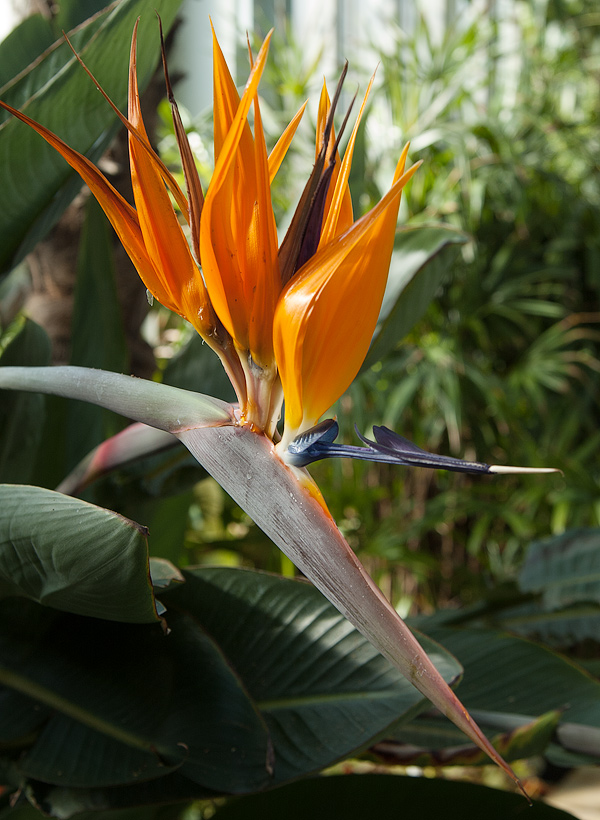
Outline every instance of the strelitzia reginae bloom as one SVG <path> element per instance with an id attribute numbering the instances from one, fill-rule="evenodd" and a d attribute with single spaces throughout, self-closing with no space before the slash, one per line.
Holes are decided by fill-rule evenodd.
<path id="1" fill-rule="evenodd" d="M 267 57 L 270 34 L 253 59 L 246 87 L 239 95 L 214 34 L 214 174 L 204 194 L 164 66 L 187 190 L 185 194 L 151 147 L 143 123 L 136 77 L 136 26 L 131 44 L 128 115 L 117 113 L 128 130 L 131 173 L 135 207 L 128 204 L 90 161 L 24 114 L 1 102 L 13 115 L 37 131 L 81 175 L 104 210 L 151 296 L 189 321 L 220 358 L 235 389 L 239 403 L 233 407 L 213 398 L 121 375 L 77 368 L 0 368 L 0 387 L 48 392 L 93 401 L 140 422 L 100 447 L 82 469 L 88 476 L 137 453 L 164 446 L 166 433 L 176 436 L 293 561 L 348 618 L 425 695 L 518 782 L 514 774 L 478 728 L 411 633 L 363 569 L 335 525 L 304 465 L 322 457 L 341 456 L 477 472 L 500 472 L 498 468 L 430 455 L 385 428 L 375 428 L 375 442 L 364 439 L 365 447 L 336 446 L 337 424 L 332 420 L 316 424 L 352 382 L 364 360 L 377 321 L 386 284 L 402 190 L 418 166 L 406 167 L 408 146 L 401 152 L 389 190 L 368 214 L 354 220 L 348 182 L 357 130 L 371 87 L 371 80 L 341 160 L 333 120 L 344 75 L 331 101 L 324 85 L 318 109 L 315 163 L 285 237 L 279 246 L 270 189 L 304 110 L 293 119 L 271 152 L 267 153 L 257 92 Z M 276 431 L 285 399 L 284 432 Z M 189 228 L 189 243 L 178 214 Z"/>

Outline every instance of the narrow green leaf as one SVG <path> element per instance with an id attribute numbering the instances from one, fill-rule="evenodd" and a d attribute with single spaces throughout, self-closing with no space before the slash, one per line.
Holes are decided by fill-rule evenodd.
<path id="1" fill-rule="evenodd" d="M 172 435 L 140 423 L 130 425 L 118 433 L 105 440 L 86 455 L 61 482 L 57 489 L 61 492 L 72 495 L 77 495 L 91 483 L 106 474 L 133 461 L 144 459 L 178 446 L 178 442 Z M 79 418 L 73 422 L 79 424 Z M 82 403 L 77 402 L 76 406 Z"/>
<path id="2" fill-rule="evenodd" d="M 157 621 L 157 617 L 148 571 L 148 556 L 145 530 L 138 525 L 102 508 L 42 488 L 14 485 L 0 485 L 0 596 L 23 596 L 60 610 L 113 620 L 139 623 Z"/>
<path id="3" fill-rule="evenodd" d="M 116 277 L 112 247 L 112 233 L 108 221 L 94 197 L 88 197 L 85 208 L 85 215 L 77 264 L 77 278 L 74 296 L 72 327 L 72 343 L 71 364 L 121 372 L 128 368 L 126 345 L 120 308 L 117 295 Z"/>
<path id="4" fill-rule="evenodd" d="M 44 367 L 0 367 L 0 388 L 38 392 L 80 400 L 88 401 L 159 429 L 174 433 L 204 425 L 217 426 L 233 423 L 233 407 L 212 397 L 121 374 L 71 366 Z"/>
<path id="5" fill-rule="evenodd" d="M 0 481 L 20 483 L 28 483 L 31 479 L 42 433 L 45 409 L 45 400 L 43 396 L 26 393 L 0 390 Z M 25 365 L 44 366 L 50 363 L 51 349 L 50 342 L 44 330 L 30 320 L 26 320 L 21 330 L 6 348 L 0 359 L 0 367 Z"/>
<path id="6" fill-rule="evenodd" d="M 455 726 L 444 725 L 434 715 L 423 715 L 402 730 L 402 741 L 387 738 L 372 748 L 372 752 L 389 764 L 427 766 L 463 765 L 468 766 L 489 764 L 489 760 L 476 746 L 466 744 Z M 472 715 L 500 753 L 508 762 L 543 755 L 553 738 L 562 715 L 560 711 L 554 710 L 533 719 L 519 715 L 473 710 Z"/>
<path id="7" fill-rule="evenodd" d="M 398 344 L 408 333 L 425 312 L 449 268 L 461 244 L 465 243 L 467 238 L 464 234 L 442 225 L 404 229 L 399 232 L 392 258 L 386 291 L 378 325 L 368 354 L 362 368 L 366 369 L 382 358 Z"/>

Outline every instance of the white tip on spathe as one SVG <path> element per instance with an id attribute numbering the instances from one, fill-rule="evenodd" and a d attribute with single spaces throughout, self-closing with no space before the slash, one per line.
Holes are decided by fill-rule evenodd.
<path id="1" fill-rule="evenodd" d="M 504 465 L 489 465 L 489 473 L 502 475 L 515 474 L 538 474 L 559 473 L 563 475 L 563 471 L 557 468 L 542 467 L 538 468 L 534 467 L 524 467 Z"/>

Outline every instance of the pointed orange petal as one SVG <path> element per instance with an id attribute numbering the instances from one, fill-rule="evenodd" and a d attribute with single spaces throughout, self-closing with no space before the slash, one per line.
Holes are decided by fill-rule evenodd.
<path id="1" fill-rule="evenodd" d="M 292 141 L 305 110 L 307 103 L 306 101 L 286 128 L 269 155 L 268 159 L 270 183 L 272 183 Z"/>
<path id="2" fill-rule="evenodd" d="M 252 272 L 252 276 L 247 276 L 245 288 L 249 322 L 249 347 L 256 362 L 267 367 L 274 361 L 272 325 L 276 302 L 281 288 L 278 258 L 278 245 L 277 232 L 271 199 L 269 166 L 258 98 L 255 94 L 254 103 L 254 134 L 255 170 L 257 193 L 252 222 L 248 234 L 248 270 Z"/>
<path id="3" fill-rule="evenodd" d="M 256 184 L 254 168 L 254 149 L 252 133 L 247 121 L 245 119 L 237 150 L 238 156 L 228 172 L 232 177 L 223 185 L 238 193 L 235 208 L 231 209 L 231 218 L 232 240 L 235 245 L 239 240 L 243 243 L 251 220 L 256 194 Z M 240 103 L 240 99 L 234 82 L 215 34 L 212 27 L 213 38 L 214 142 L 215 165 L 220 154 L 224 142 L 231 127 Z"/>
<path id="4" fill-rule="evenodd" d="M 205 198 L 200 233 L 200 246 L 204 277 L 216 312 L 225 327 L 241 349 L 249 349 L 249 316 L 247 298 L 257 287 L 257 271 L 248 263 L 255 258 L 256 230 L 270 230 L 270 216 L 261 215 L 259 221 L 256 217 L 257 193 L 255 146 L 251 136 L 250 155 L 242 144 L 244 135 L 248 129 L 247 116 L 258 86 L 266 60 L 270 34 L 263 44 L 250 74 L 246 88 L 235 113 L 216 160 L 214 173 Z"/>
<path id="5" fill-rule="evenodd" d="M 374 80 L 374 74 L 369 83 L 342 161 L 340 169 L 332 189 L 331 199 L 326 205 L 326 216 L 321 235 L 319 247 L 323 247 L 331 241 L 334 237 L 348 229 L 353 222 L 352 206 L 348 183 L 357 133 Z"/>
<path id="6" fill-rule="evenodd" d="M 158 16 L 161 42 L 161 53 L 168 99 L 171 106 L 175 135 L 179 150 L 187 188 L 189 205 L 188 212 L 184 214 L 191 229 L 192 243 L 198 264 L 200 264 L 199 236 L 201 213 L 204 199 L 202 188 L 191 147 L 179 113 L 178 107 L 173 93 L 168 70 L 161 18 Z"/>
<path id="7" fill-rule="evenodd" d="M 215 163 L 220 155 L 223 145 L 231 127 L 240 103 L 240 99 L 236 87 L 219 44 L 211 20 L 211 25 L 213 37 L 213 70 L 214 124 L 214 149 Z M 251 162 L 252 150 L 252 137 L 249 125 L 245 122 L 243 132 L 240 138 L 242 149 L 242 155 L 246 165 Z"/>
<path id="8" fill-rule="evenodd" d="M 286 409 L 284 443 L 314 424 L 348 387 L 356 375 L 366 355 L 378 317 L 387 279 L 402 188 L 415 172 L 417 164 L 398 177 L 398 169 L 404 165 L 406 155 L 403 151 L 393 186 L 379 203 L 347 231 L 313 256 L 282 292 L 276 310 L 274 326 L 274 348 L 283 386 Z"/>
<path id="9" fill-rule="evenodd" d="M 104 211 L 147 288 L 161 303 L 173 310 L 177 311 L 171 292 L 165 288 L 160 281 L 156 269 L 146 250 L 140 228 L 136 212 L 116 190 L 98 169 L 84 156 L 70 147 L 62 140 L 43 126 L 0 100 L 0 105 L 43 137 L 79 174 L 95 196 Z"/>
<path id="10" fill-rule="evenodd" d="M 141 231 L 148 255 L 152 259 L 164 289 L 171 293 L 178 312 L 189 320 L 202 335 L 209 337 L 213 330 L 209 314 L 209 302 L 204 283 L 195 262 L 172 205 L 160 170 L 140 142 L 130 132 L 129 137 L 130 163 L 133 192 Z M 131 44 L 129 78 L 128 113 L 131 124 L 147 140 L 141 112 L 136 71 L 136 50 L 137 28 L 136 22 Z"/>
<path id="11" fill-rule="evenodd" d="M 331 104 L 325 80 L 321 92 L 317 119 L 316 140 L 316 156 L 322 150 L 325 134 L 326 123 Z M 340 195 L 341 200 L 337 207 L 337 215 L 335 222 L 340 228 L 332 234 L 341 233 L 353 224 L 353 210 L 350 192 L 347 181 Z M 335 163 L 324 207 L 324 226 L 330 211 L 340 171 L 340 154 L 336 152 Z M 336 140 L 335 131 L 332 127 L 329 140 L 327 155 L 329 159 Z M 368 96 L 371 85 L 366 92 Z M 360 119 L 363 109 L 361 106 Z"/>
<path id="12" fill-rule="evenodd" d="M 84 70 L 88 75 L 121 122 L 128 130 L 130 134 L 136 138 L 149 154 L 152 159 L 156 164 L 182 212 L 187 220 L 188 214 L 188 205 L 186 199 L 177 182 L 156 153 L 150 144 L 145 133 L 138 131 L 126 118 L 106 93 L 100 84 L 81 58 L 66 35 L 64 37 L 74 55 Z"/>
<path id="13" fill-rule="evenodd" d="M 315 157 L 318 157 L 323 147 L 325 132 L 325 128 L 331 104 L 325 80 L 324 79 L 320 97 L 317 115 L 316 132 L 316 138 Z"/>

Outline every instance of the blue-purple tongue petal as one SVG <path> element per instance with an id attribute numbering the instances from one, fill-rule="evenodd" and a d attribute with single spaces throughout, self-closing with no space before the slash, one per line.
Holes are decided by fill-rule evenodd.
<path id="1" fill-rule="evenodd" d="M 356 431 L 358 436 L 366 446 L 343 445 L 334 443 L 339 430 L 338 424 L 332 419 L 328 419 L 297 437 L 291 443 L 286 454 L 286 461 L 296 466 L 305 466 L 313 462 L 327 458 L 349 458 L 402 465 L 474 473 L 490 473 L 489 465 L 475 462 L 470 462 L 450 457 L 440 456 L 426 452 L 405 438 L 385 427 L 374 426 L 374 441 L 369 440 Z"/>
<path id="2" fill-rule="evenodd" d="M 304 467 L 314 462 L 328 458 L 349 458 L 368 461 L 476 474 L 535 474 L 561 472 L 555 468 L 531 468 L 500 465 L 492 465 L 429 453 L 395 432 L 384 426 L 373 426 L 374 441 L 364 437 L 355 426 L 356 434 L 365 446 L 346 445 L 334 443 L 339 431 L 338 423 L 333 419 L 327 419 L 293 439 L 284 455 L 284 461 L 296 467 Z"/>

